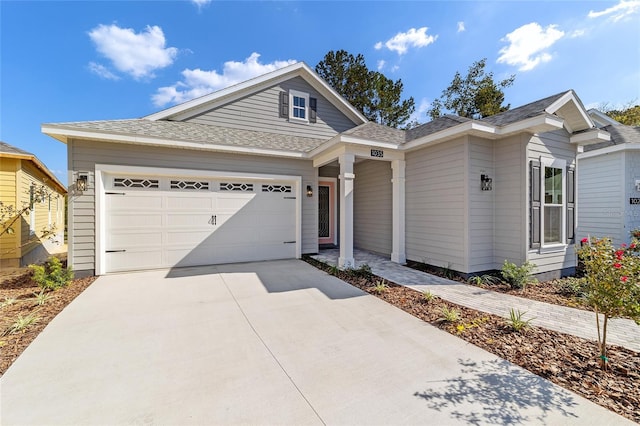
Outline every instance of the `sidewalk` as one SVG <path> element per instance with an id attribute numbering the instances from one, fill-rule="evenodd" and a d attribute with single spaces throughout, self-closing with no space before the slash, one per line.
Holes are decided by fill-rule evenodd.
<path id="1" fill-rule="evenodd" d="M 526 312 L 525 318 L 533 318 L 531 324 L 537 326 L 595 341 L 598 339 L 594 313 L 582 310 L 532 300 L 489 290 L 432 275 L 397 264 L 382 256 L 361 250 L 354 250 L 357 267 L 366 263 L 371 267 L 372 273 L 385 279 L 421 292 L 428 291 L 445 300 L 470 308 L 508 318 L 510 309 Z M 628 319 L 611 319 L 608 325 L 607 344 L 617 345 L 640 352 L 640 326 Z M 339 253 L 339 249 L 324 250 L 312 258 L 336 266 Z"/>

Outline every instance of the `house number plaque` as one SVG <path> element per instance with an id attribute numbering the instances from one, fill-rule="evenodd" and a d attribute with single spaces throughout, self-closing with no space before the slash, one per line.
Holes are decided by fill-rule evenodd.
<path id="1" fill-rule="evenodd" d="M 373 149 L 371 149 L 371 156 L 374 157 L 382 158 L 384 154 L 383 150 Z"/>
<path id="2" fill-rule="evenodd" d="M 633 205 L 640 205 L 640 198 L 630 198 L 630 204 Z"/>

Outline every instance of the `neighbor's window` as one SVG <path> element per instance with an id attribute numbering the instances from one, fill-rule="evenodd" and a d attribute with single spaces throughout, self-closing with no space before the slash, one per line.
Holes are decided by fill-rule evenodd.
<path id="1" fill-rule="evenodd" d="M 309 102 L 309 96 L 307 93 L 299 92 L 294 90 L 290 90 L 290 118 L 291 118 L 303 121 L 308 121 L 307 113 L 307 109 Z"/>
<path id="2" fill-rule="evenodd" d="M 556 161 L 551 164 L 544 164 L 544 177 L 543 186 L 544 190 L 543 205 L 543 227 L 544 231 L 543 238 L 543 245 L 556 244 L 564 243 L 564 198 L 563 194 L 564 182 L 564 164 L 558 164 L 560 161 Z"/>

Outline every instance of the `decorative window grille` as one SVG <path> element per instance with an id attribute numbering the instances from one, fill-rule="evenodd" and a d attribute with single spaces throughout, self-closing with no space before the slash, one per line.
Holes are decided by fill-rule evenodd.
<path id="1" fill-rule="evenodd" d="M 231 191 L 248 192 L 252 192 L 253 190 L 253 184 L 247 183 L 220 183 L 220 190 L 223 191 Z"/>
<path id="2" fill-rule="evenodd" d="M 170 180 L 170 189 L 189 190 L 194 190 L 209 191 L 209 182 L 203 181 L 194 181 L 174 180 Z"/>
<path id="3" fill-rule="evenodd" d="M 125 188 L 136 188 L 155 189 L 159 189 L 159 180 L 155 179 L 135 178 L 114 178 L 114 187 Z"/>
<path id="4" fill-rule="evenodd" d="M 262 192 L 274 192 L 287 193 L 291 193 L 292 189 L 290 185 L 279 185 L 263 184 L 262 187 Z"/>

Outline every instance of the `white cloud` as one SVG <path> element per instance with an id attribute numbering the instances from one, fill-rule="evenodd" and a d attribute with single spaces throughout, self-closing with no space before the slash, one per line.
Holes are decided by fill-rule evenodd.
<path id="1" fill-rule="evenodd" d="M 203 7 L 204 7 L 210 4 L 212 0 L 191 0 L 192 3 L 197 6 L 200 11 Z"/>
<path id="2" fill-rule="evenodd" d="M 384 46 L 391 51 L 395 51 L 400 55 L 405 54 L 408 50 L 409 47 L 423 47 L 433 43 L 436 40 L 438 36 L 429 35 L 425 34 L 428 29 L 426 26 L 418 29 L 412 28 L 403 33 L 401 32 L 385 42 L 379 42 L 374 45 L 375 50 L 379 50 Z"/>
<path id="3" fill-rule="evenodd" d="M 116 75 L 106 68 L 104 65 L 93 62 L 88 63 L 88 69 L 99 76 L 104 79 L 114 80 L 118 80 L 121 78 Z"/>
<path id="4" fill-rule="evenodd" d="M 605 16 L 609 16 L 607 17 L 614 22 L 616 22 L 624 18 L 636 13 L 640 11 L 640 0 L 628 0 L 630 1 L 621 0 L 619 3 L 604 10 L 600 11 L 593 11 L 593 10 L 588 13 L 588 18 L 597 18 Z"/>
<path id="5" fill-rule="evenodd" d="M 457 24 L 457 33 L 466 31 L 465 24 L 463 21 L 459 21 Z"/>
<path id="6" fill-rule="evenodd" d="M 540 64 L 551 60 L 552 56 L 546 50 L 566 34 L 562 31 L 557 29 L 555 25 L 550 25 L 543 29 L 538 23 L 533 22 L 522 26 L 507 35 L 501 40 L 510 43 L 499 51 L 500 55 L 496 62 L 515 66 L 519 66 L 519 71 L 526 71 L 531 70 Z"/>
<path id="7" fill-rule="evenodd" d="M 571 38 L 576 38 L 584 36 L 586 34 L 586 30 L 582 29 L 578 29 L 573 31 L 567 36 Z"/>
<path id="8" fill-rule="evenodd" d="M 239 83 L 297 62 L 293 60 L 277 61 L 265 64 L 259 62 L 260 54 L 254 52 L 242 62 L 232 61 L 225 62 L 221 73 L 215 70 L 187 69 L 182 71 L 183 80 L 171 86 L 160 87 L 152 97 L 153 104 L 160 107 L 169 104 L 181 103 Z"/>
<path id="9" fill-rule="evenodd" d="M 381 71 L 384 67 L 386 63 L 386 61 L 384 60 L 378 60 L 377 63 L 377 67 L 378 71 Z"/>
<path id="10" fill-rule="evenodd" d="M 424 123 L 428 120 L 425 120 L 427 110 L 431 107 L 431 102 L 426 99 L 428 98 L 422 98 L 419 103 L 417 107 L 414 111 L 409 118 L 408 122 L 417 122 Z"/>
<path id="11" fill-rule="evenodd" d="M 116 70 L 130 75 L 136 79 L 149 78 L 155 77 L 154 71 L 171 65 L 178 53 L 178 49 L 174 47 L 165 47 L 166 43 L 165 37 L 161 28 L 157 26 L 147 26 L 142 32 L 138 33 L 129 28 L 121 28 L 114 24 L 108 26 L 101 24 L 89 32 L 90 39 L 94 42 L 99 53 L 111 61 Z"/>

